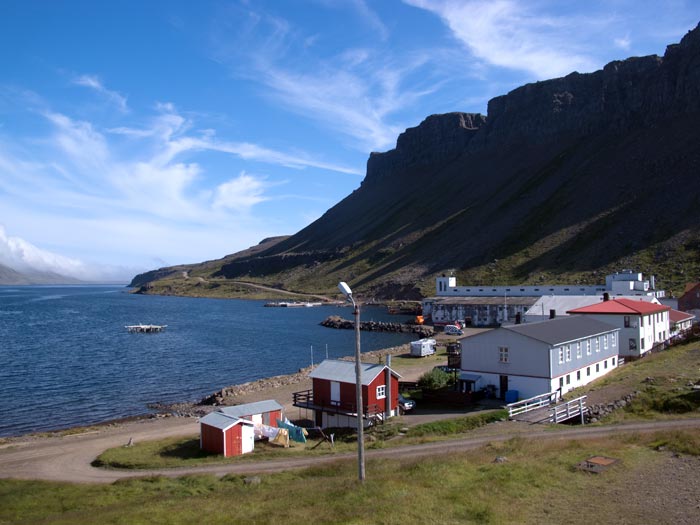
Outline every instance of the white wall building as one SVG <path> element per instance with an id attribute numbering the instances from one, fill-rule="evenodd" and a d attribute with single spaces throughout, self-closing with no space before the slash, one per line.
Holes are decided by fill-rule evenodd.
<path id="1" fill-rule="evenodd" d="M 523 318 L 523 322 L 536 322 L 546 320 L 555 317 L 568 315 L 567 311 L 603 302 L 605 299 L 605 295 L 593 296 L 565 296 L 549 295 L 540 297 L 525 313 Z M 640 296 L 626 296 L 626 298 L 651 302 L 657 304 L 661 304 L 656 297 L 648 295 Z"/>
<path id="2" fill-rule="evenodd" d="M 571 310 L 567 313 L 585 315 L 594 319 L 607 323 L 620 329 L 620 355 L 633 358 L 640 357 L 658 345 L 663 345 L 670 339 L 669 306 L 643 301 L 638 298 L 633 299 L 625 298 L 618 298 Z"/>
<path id="3" fill-rule="evenodd" d="M 507 326 L 461 339 L 461 357 L 460 388 L 464 391 L 474 391 L 485 388 L 494 390 L 497 396 L 504 400 L 506 391 L 516 390 L 519 400 L 558 390 L 563 394 L 574 388 L 584 385 L 608 373 L 618 365 L 618 349 L 619 329 L 588 316 L 568 316 L 542 322 Z"/>
<path id="4" fill-rule="evenodd" d="M 451 324 L 457 321 L 465 320 L 475 326 L 488 326 L 513 322 L 518 312 L 522 318 L 537 298 L 544 296 L 586 296 L 601 297 L 606 293 L 610 296 L 636 296 L 654 298 L 660 298 L 665 296 L 664 290 L 655 290 L 654 279 L 644 280 L 642 274 L 626 270 L 606 276 L 606 284 L 588 286 L 582 285 L 526 285 L 488 286 L 457 286 L 456 276 L 444 276 L 436 278 L 436 296 L 425 298 L 422 302 L 423 315 L 437 325 Z"/>

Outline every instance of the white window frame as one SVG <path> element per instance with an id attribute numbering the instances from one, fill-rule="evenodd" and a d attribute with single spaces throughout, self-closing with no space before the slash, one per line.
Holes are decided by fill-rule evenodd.
<path id="1" fill-rule="evenodd" d="M 560 365 L 564 363 L 564 351 L 563 347 L 559 347 L 558 349 L 559 359 L 558 361 Z"/>
<path id="2" fill-rule="evenodd" d="M 603 337 L 603 349 L 606 350 L 608 349 L 608 336 L 606 333 Z"/>
<path id="3" fill-rule="evenodd" d="M 570 362 L 572 358 L 571 357 L 571 349 L 570 345 L 565 345 L 565 349 L 566 359 L 567 362 Z"/>
<path id="4" fill-rule="evenodd" d="M 386 385 L 378 385 L 376 388 L 376 398 L 379 399 L 385 399 L 386 397 Z"/>
<path id="5" fill-rule="evenodd" d="M 592 340 L 588 339 L 586 341 L 586 354 L 590 356 L 591 354 L 591 341 Z"/>
<path id="6" fill-rule="evenodd" d="M 583 356 L 582 355 L 581 342 L 577 342 L 576 345 L 576 358 L 579 359 Z"/>
<path id="7" fill-rule="evenodd" d="M 499 347 L 499 362 L 502 363 L 508 363 L 509 361 L 509 351 L 508 347 Z"/>
<path id="8" fill-rule="evenodd" d="M 614 331 L 611 335 L 611 347 L 614 348 L 617 346 L 617 333 L 615 332 Z"/>

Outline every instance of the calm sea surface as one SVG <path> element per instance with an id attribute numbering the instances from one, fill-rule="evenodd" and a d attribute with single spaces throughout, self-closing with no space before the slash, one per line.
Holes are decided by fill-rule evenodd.
<path id="1" fill-rule="evenodd" d="M 116 418 L 148 413 L 147 403 L 196 400 L 223 387 L 264 377 L 295 372 L 313 362 L 350 355 L 354 352 L 354 331 L 324 328 L 318 324 L 330 314 L 352 319 L 352 309 L 339 307 L 289 308 L 265 308 L 262 301 L 201 299 L 134 295 L 114 286 L 0 287 L 0 436 L 89 424 Z M 368 351 L 397 345 L 415 339 L 411 335 L 361 332 L 362 351 Z M 407 317 L 389 316 L 382 307 L 367 307 L 362 309 L 362 320 L 404 321 Z M 126 331 L 125 324 L 168 324 L 166 331 L 156 334 L 131 334 Z"/>

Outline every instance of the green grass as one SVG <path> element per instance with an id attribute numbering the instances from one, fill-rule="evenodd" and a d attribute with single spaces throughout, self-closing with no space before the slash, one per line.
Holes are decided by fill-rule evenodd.
<path id="1" fill-rule="evenodd" d="M 475 429 L 497 421 L 507 419 L 508 415 L 507 410 L 497 410 L 484 413 L 420 424 L 410 428 L 407 434 L 410 437 L 441 436 L 462 434 Z"/>
<path id="2" fill-rule="evenodd" d="M 697 453 L 698 439 L 694 432 L 673 433 L 576 441 L 537 442 L 519 438 L 489 445 L 475 451 L 419 459 L 389 460 L 368 460 L 367 481 L 361 486 L 356 480 L 356 464 L 351 461 L 320 467 L 261 476 L 260 485 L 244 484 L 244 476 L 231 475 L 220 478 L 206 475 L 175 478 L 154 477 L 120 481 L 110 485 L 76 484 L 10 480 L 0 480 L 0 524 L 72 524 L 95 523 L 107 524 L 256 523 L 371 523 L 394 524 L 431 523 L 605 523 L 625 521 L 625 515 L 613 495 L 629 483 L 627 476 L 636 470 L 659 462 L 665 453 L 656 451 L 661 442 L 670 449 L 677 444 L 692 443 Z M 590 456 L 599 454 L 621 459 L 620 465 L 597 477 L 577 471 L 574 465 Z M 495 456 L 506 456 L 506 463 L 493 463 Z M 593 493 L 597 503 L 589 505 Z"/>
<path id="3" fill-rule="evenodd" d="M 609 388 L 621 392 L 639 392 L 632 402 L 623 410 L 617 410 L 604 421 L 609 422 L 639 419 L 653 419 L 684 416 L 697 417 L 700 413 L 700 393 L 691 386 L 700 380 L 700 341 L 691 341 L 626 364 L 592 384 L 566 394 L 570 398 L 577 397 L 597 390 Z"/>

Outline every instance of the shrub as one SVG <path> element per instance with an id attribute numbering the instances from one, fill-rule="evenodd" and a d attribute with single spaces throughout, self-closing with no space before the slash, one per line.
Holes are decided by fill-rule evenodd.
<path id="1" fill-rule="evenodd" d="M 446 387 L 451 379 L 449 374 L 439 369 L 434 369 L 422 375 L 418 381 L 418 385 L 421 389 L 431 391 L 439 390 Z"/>

